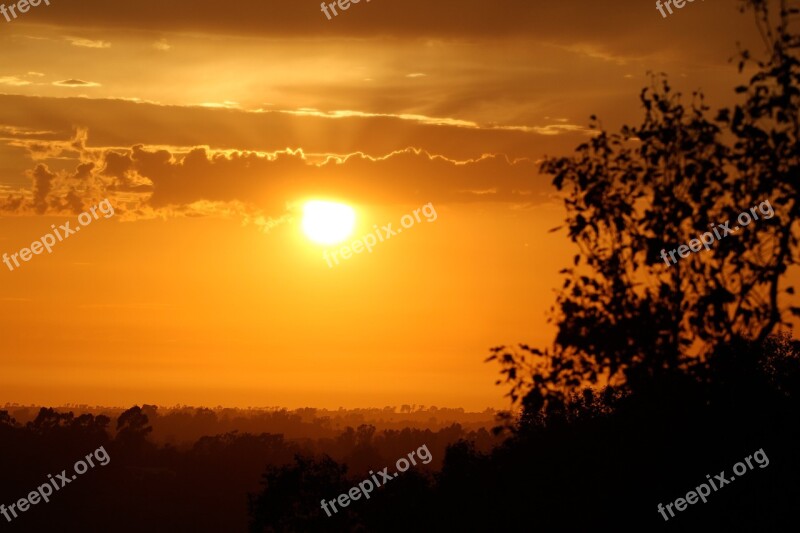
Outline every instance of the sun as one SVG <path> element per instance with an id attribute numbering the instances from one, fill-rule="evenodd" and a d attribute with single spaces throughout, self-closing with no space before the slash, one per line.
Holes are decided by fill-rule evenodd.
<path id="1" fill-rule="evenodd" d="M 339 203 L 315 200 L 304 203 L 303 210 L 302 229 L 308 238 L 316 243 L 328 245 L 336 244 L 345 240 L 352 232 L 355 225 L 355 211 L 350 206 Z"/>

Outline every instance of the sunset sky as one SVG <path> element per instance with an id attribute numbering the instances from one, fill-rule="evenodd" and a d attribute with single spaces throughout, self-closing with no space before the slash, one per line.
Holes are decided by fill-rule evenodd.
<path id="1" fill-rule="evenodd" d="M 1 402 L 110 405 L 142 403 L 243 406 L 348 407 L 417 404 L 479 409 L 508 407 L 495 365 L 483 363 L 491 346 L 521 342 L 542 346 L 551 343 L 553 330 L 544 321 L 560 284 L 559 272 L 575 253 L 563 233 L 548 233 L 564 216 L 549 179 L 536 171 L 543 155 L 566 155 L 587 138 L 588 117 L 595 113 L 609 130 L 639 120 L 638 94 L 649 81 L 648 72 L 667 72 L 678 91 L 703 90 L 712 109 L 733 103 L 733 87 L 746 79 L 731 61 L 738 42 L 760 54 L 751 16 L 740 15 L 734 0 L 696 1 L 664 19 L 650 1 L 483 1 L 363 0 L 328 21 L 316 0 L 212 2 L 205 0 L 49 0 L 10 21 L 0 20 L 0 253 L 14 254 L 89 207 L 108 197 L 117 211 L 12 271 L 0 263 L 0 318 L 2 342 Z M 326 249 L 301 232 L 302 205 L 310 199 L 340 201 L 356 210 L 356 227 L 347 243 L 431 202 L 438 215 L 331 269 L 321 255 Z"/>

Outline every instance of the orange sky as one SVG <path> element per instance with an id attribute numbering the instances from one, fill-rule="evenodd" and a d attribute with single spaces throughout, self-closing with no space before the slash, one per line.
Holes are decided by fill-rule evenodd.
<path id="1" fill-rule="evenodd" d="M 729 104 L 740 78 L 731 62 L 737 40 L 754 46 L 751 19 L 738 13 L 734 2 L 698 2 L 663 20 L 650 2 L 376 0 L 358 5 L 328 21 L 315 1 L 243 1 L 232 4 L 199 0 L 121 2 L 52 0 L 10 22 L 0 21 L 0 253 L 14 253 L 106 197 L 117 211 L 12 272 L 0 263 L 0 321 L 3 341 L 0 401 L 124 405 L 139 403 L 247 406 L 379 406 L 409 403 L 479 409 L 507 406 L 495 366 L 482 363 L 492 345 L 520 342 L 544 345 L 553 337 L 544 320 L 572 251 L 562 234 L 547 233 L 564 215 L 546 177 L 537 176 L 541 156 L 566 154 L 586 139 L 588 116 L 596 112 L 610 129 L 640 117 L 637 97 L 650 71 L 667 72 L 679 90 L 704 89 L 713 108 Z M 333 268 L 322 259 L 323 247 L 310 241 L 298 228 L 304 199 L 337 198 L 356 208 L 356 238 L 431 202 L 439 216 Z"/>

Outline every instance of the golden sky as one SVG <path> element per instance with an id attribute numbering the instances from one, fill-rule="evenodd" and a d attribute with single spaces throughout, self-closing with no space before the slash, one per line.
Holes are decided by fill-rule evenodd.
<path id="1" fill-rule="evenodd" d="M 642 115 L 637 98 L 650 72 L 666 72 L 679 91 L 703 90 L 713 108 L 731 104 L 734 86 L 744 81 L 730 61 L 738 41 L 758 52 L 750 16 L 739 15 L 735 1 L 694 2 L 664 20 L 651 2 L 500 0 L 495 1 L 363 0 L 328 21 L 316 1 L 90 0 L 50 0 L 0 27 L 0 253 L 14 253 L 107 197 L 116 215 L 99 220 L 13 271 L 0 264 L 1 402 L 194 405 L 357 407 L 410 403 L 479 409 L 507 406 L 495 366 L 483 363 L 490 346 L 520 342 L 545 345 L 553 336 L 544 319 L 560 283 L 558 272 L 574 254 L 562 233 L 548 233 L 564 216 L 547 178 L 537 175 L 538 162 L 544 155 L 566 155 L 587 138 L 588 116 L 596 113 L 611 130 Z M 431 202 L 438 216 L 330 269 L 322 257 L 323 249 L 299 230 L 303 202 L 312 198 L 336 200 L 354 207 L 358 218 L 352 240 Z"/>

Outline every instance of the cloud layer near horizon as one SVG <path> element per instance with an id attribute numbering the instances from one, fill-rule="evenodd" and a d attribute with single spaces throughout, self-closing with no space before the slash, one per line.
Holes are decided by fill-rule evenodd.
<path id="1" fill-rule="evenodd" d="M 598 113 L 610 128 L 639 115 L 636 98 L 649 70 L 669 69 L 686 91 L 704 86 L 723 105 L 738 74 L 728 62 L 737 39 L 752 46 L 754 31 L 731 3 L 695 3 L 668 20 L 640 2 L 525 2 L 521 0 L 443 2 L 380 0 L 356 4 L 329 22 L 314 2 L 245 1 L 225 5 L 207 0 L 119 2 L 55 2 L 8 23 L 0 43 L 13 50 L 0 74 L 0 99 L 0 194 L 5 214 L 69 212 L 102 196 L 115 195 L 130 218 L 189 213 L 281 217 L 290 203 L 309 194 L 327 194 L 366 203 L 425 201 L 535 204 L 547 198 L 547 182 L 536 173 L 536 162 L 545 155 L 566 154 L 586 138 L 587 115 Z"/>

